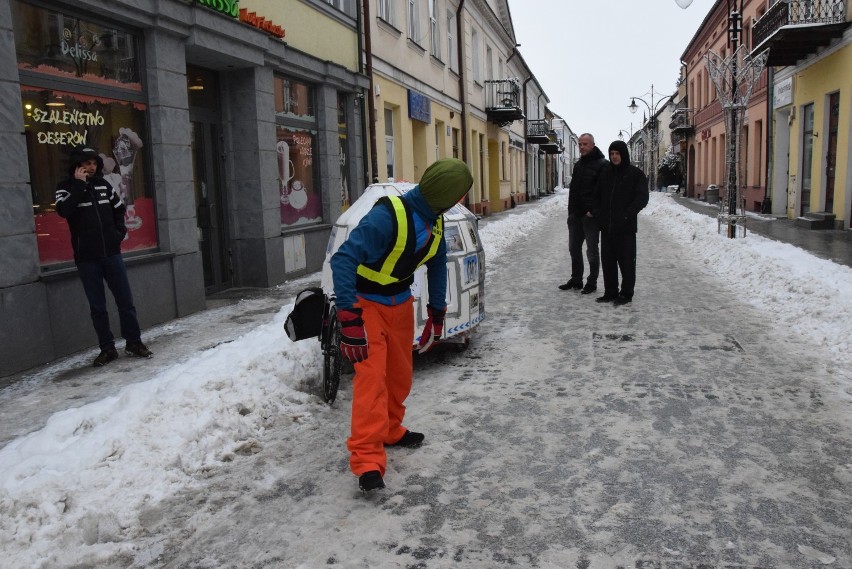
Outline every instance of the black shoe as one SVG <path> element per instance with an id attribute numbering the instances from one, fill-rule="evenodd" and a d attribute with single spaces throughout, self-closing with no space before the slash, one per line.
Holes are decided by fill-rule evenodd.
<path id="1" fill-rule="evenodd" d="M 596 291 L 597 289 L 596 284 L 592 283 L 587 283 L 583 288 L 581 292 L 581 294 L 587 295 L 592 293 Z"/>
<path id="2" fill-rule="evenodd" d="M 604 295 L 596 299 L 596 302 L 601 303 L 613 302 L 619 297 L 616 295 L 604 294 Z"/>
<path id="3" fill-rule="evenodd" d="M 396 442 L 385 446 L 397 447 L 416 448 L 422 445 L 426 436 L 422 433 L 418 433 L 407 430 L 403 436 Z"/>
<path id="4" fill-rule="evenodd" d="M 114 347 L 106 350 L 102 350 L 99 354 L 95 359 L 93 363 L 93 367 L 101 367 L 112 361 L 118 359 L 119 355 L 116 349 Z"/>
<path id="5" fill-rule="evenodd" d="M 385 486 L 382 476 L 378 470 L 375 470 L 366 472 L 359 477 L 359 489 L 363 492 L 369 492 L 378 489 L 383 489 Z"/>
<path id="6" fill-rule="evenodd" d="M 579 289 L 583 288 L 583 284 L 581 279 L 577 279 L 571 278 L 569 281 L 562 285 L 559 285 L 558 289 L 562 290 Z"/>
<path id="7" fill-rule="evenodd" d="M 632 301 L 632 297 L 624 296 L 625 295 L 620 295 L 615 299 L 613 300 L 613 304 L 616 305 L 624 305 L 629 303 Z"/>
<path id="8" fill-rule="evenodd" d="M 125 348 L 125 354 L 145 358 L 151 358 L 153 354 L 141 341 L 139 342 L 127 342 Z"/>

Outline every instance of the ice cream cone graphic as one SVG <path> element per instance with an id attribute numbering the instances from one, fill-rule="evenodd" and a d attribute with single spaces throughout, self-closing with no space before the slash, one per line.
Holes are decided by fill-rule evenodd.
<path id="1" fill-rule="evenodd" d="M 113 153 L 122 179 L 119 185 L 119 192 L 126 206 L 125 222 L 128 230 L 139 229 L 142 225 L 142 219 L 136 215 L 131 188 L 132 174 L 136 156 L 143 143 L 140 137 L 131 129 L 122 127 L 119 131 L 119 135 L 116 139 L 113 146 Z"/>

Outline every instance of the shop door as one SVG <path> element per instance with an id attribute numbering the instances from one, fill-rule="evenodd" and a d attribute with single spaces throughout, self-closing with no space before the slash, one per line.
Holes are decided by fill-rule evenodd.
<path id="1" fill-rule="evenodd" d="M 813 159 L 813 149 L 814 109 L 813 104 L 808 104 L 803 109 L 802 155 L 801 178 L 801 189 L 799 215 L 802 216 L 806 213 L 810 212 L 810 194 L 812 185 Z"/>
<path id="2" fill-rule="evenodd" d="M 221 177 L 220 173 L 221 155 L 218 125 L 207 118 L 198 116 L 204 113 L 191 112 L 191 123 L 193 179 L 199 247 L 202 257 L 205 287 L 207 295 L 230 287 L 232 283 L 231 261 L 223 195 L 221 188 Z"/>
<path id="3" fill-rule="evenodd" d="M 233 283 L 230 244 L 227 220 L 227 205 L 222 184 L 222 134 L 219 108 L 218 79 L 217 72 L 187 65 L 187 83 L 191 128 L 191 148 L 198 240 L 202 258 L 205 288 L 208 294 L 230 288 Z"/>
<path id="4" fill-rule="evenodd" d="M 837 147 L 838 128 L 839 118 L 839 93 L 835 93 L 829 96 L 829 123 L 827 143 L 826 168 L 826 192 L 825 207 L 824 211 L 829 212 L 833 212 Z"/>

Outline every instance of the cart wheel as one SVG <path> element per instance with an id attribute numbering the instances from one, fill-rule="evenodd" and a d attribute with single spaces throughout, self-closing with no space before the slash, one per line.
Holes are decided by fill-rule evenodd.
<path id="1" fill-rule="evenodd" d="M 454 345 L 457 353 L 462 353 L 466 351 L 470 345 L 470 338 L 466 337 L 463 341 Z"/>
<path id="2" fill-rule="evenodd" d="M 332 309 L 329 315 L 327 334 L 327 343 L 324 351 L 323 374 L 323 398 L 330 406 L 335 401 L 338 390 L 343 357 L 340 351 L 340 326 L 336 316 L 336 310 Z"/>

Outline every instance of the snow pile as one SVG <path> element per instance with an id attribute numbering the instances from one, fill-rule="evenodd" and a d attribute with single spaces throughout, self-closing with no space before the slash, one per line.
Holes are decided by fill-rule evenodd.
<path id="1" fill-rule="evenodd" d="M 324 407 L 308 393 L 305 384 L 316 382 L 321 366 L 318 342 L 292 343 L 283 331 L 283 321 L 293 304 L 284 307 L 272 321 L 229 343 L 222 344 L 147 381 L 124 388 L 117 396 L 55 414 L 42 430 L 15 440 L 0 451 L 0 535 L 4 550 L 20 550 L 19 567 L 51 566 L 49 559 L 62 551 L 57 545 L 77 546 L 117 541 L 120 534 L 138 520 L 138 510 L 194 485 L 199 476 L 219 462 L 232 460 L 236 453 L 251 453 L 258 437 L 275 421 L 296 421 Z"/>
<path id="2" fill-rule="evenodd" d="M 719 281 L 737 292 L 743 301 L 763 311 L 776 322 L 825 346 L 837 359 L 837 368 L 852 369 L 852 336 L 849 331 L 852 320 L 852 269 L 828 260 L 817 258 L 796 246 L 771 240 L 751 232 L 744 238 L 731 239 L 717 231 L 717 220 L 676 205 L 672 195 L 652 192 L 650 203 L 642 212 L 676 240 L 690 245 L 690 252 L 718 277 Z"/>
<path id="3" fill-rule="evenodd" d="M 517 242 L 545 219 L 550 216 L 560 214 L 567 218 L 568 190 L 558 187 L 555 194 L 543 200 L 529 204 L 535 209 L 526 209 L 522 207 L 522 211 L 517 213 L 511 212 L 506 216 L 496 221 L 490 221 L 482 225 L 479 231 L 485 253 L 486 264 L 497 259 L 507 246 Z M 567 228 L 566 230 L 566 244 L 567 242 Z"/>

